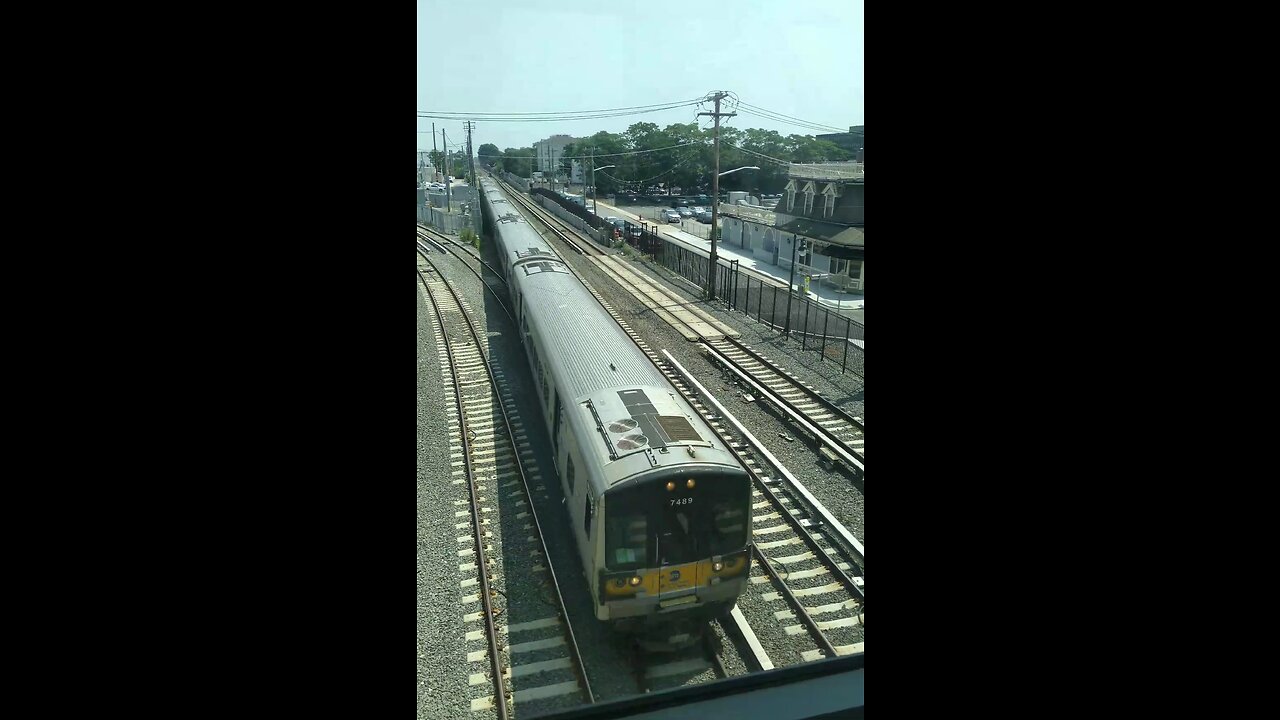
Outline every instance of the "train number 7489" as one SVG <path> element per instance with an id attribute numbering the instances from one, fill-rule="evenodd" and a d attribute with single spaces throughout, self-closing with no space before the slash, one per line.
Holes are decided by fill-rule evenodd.
<path id="1" fill-rule="evenodd" d="M 670 499 L 671 506 L 691 504 L 694 498 L 689 497 L 685 498 Z"/>

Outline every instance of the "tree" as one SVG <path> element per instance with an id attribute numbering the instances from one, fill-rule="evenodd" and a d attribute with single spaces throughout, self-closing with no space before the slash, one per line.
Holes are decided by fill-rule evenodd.
<path id="1" fill-rule="evenodd" d="M 565 157 L 579 157 L 585 173 L 584 181 L 589 185 L 592 181 L 592 162 L 595 166 L 614 165 L 617 167 L 593 174 L 598 195 L 617 192 L 622 186 L 615 178 L 624 179 L 626 170 L 625 158 L 617 155 L 627 150 L 620 135 L 602 131 L 572 144 L 572 153 L 566 148 Z"/>
<path id="2" fill-rule="evenodd" d="M 495 144 L 486 143 L 479 146 L 477 160 L 488 166 L 492 166 L 499 160 L 502 153 Z"/>
<path id="3" fill-rule="evenodd" d="M 533 147 L 525 148 L 506 148 L 503 152 L 502 169 L 520 177 L 527 178 L 532 177 L 532 158 L 536 155 Z"/>

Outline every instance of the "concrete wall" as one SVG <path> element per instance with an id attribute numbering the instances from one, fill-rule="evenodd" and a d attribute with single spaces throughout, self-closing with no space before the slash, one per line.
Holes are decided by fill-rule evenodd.
<path id="1" fill-rule="evenodd" d="M 529 192 L 529 181 L 525 179 L 508 172 L 504 172 L 503 177 L 505 181 L 525 192 Z"/>
<path id="2" fill-rule="evenodd" d="M 471 221 L 472 216 L 458 213 L 447 213 L 441 208 L 435 208 L 419 205 L 417 209 L 417 221 L 431 226 L 438 230 L 450 234 L 459 234 L 463 228 L 474 228 Z"/>
<path id="3" fill-rule="evenodd" d="M 542 195 L 534 195 L 533 198 L 535 202 L 572 226 L 594 236 L 598 235 L 595 229 L 590 226 L 585 220 L 574 215 L 554 201 Z"/>

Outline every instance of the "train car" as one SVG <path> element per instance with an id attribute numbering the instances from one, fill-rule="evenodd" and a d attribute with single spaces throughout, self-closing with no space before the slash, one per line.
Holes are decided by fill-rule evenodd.
<path id="1" fill-rule="evenodd" d="M 695 641 L 708 619 L 729 612 L 748 579 L 750 562 L 750 478 L 712 431 L 520 215 L 493 181 L 481 180 L 482 202 L 510 289 L 519 329 L 537 388 L 584 573 L 593 590 L 597 618 L 633 634 L 650 650 L 679 647 Z"/>

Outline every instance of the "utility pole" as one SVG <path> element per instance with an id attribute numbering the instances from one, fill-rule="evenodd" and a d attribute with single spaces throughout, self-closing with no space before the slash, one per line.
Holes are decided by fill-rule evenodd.
<path id="1" fill-rule="evenodd" d="M 467 147 L 468 161 L 471 177 L 474 183 L 475 178 L 474 161 L 472 153 L 472 141 L 471 134 L 474 127 L 474 121 L 467 121 L 466 125 L 467 133 Z"/>
<path id="2" fill-rule="evenodd" d="M 448 147 L 447 136 L 443 127 L 441 130 L 442 142 L 444 149 L 444 169 L 446 192 L 446 210 L 451 213 L 451 186 L 449 169 Z"/>
<path id="3" fill-rule="evenodd" d="M 719 199 L 718 195 L 719 181 L 719 127 L 720 117 L 734 117 L 738 113 L 720 113 L 720 101 L 729 94 L 723 91 L 718 91 L 713 96 L 715 107 L 715 113 L 698 113 L 698 116 L 707 115 L 712 116 L 715 122 L 714 139 L 714 158 L 712 217 L 711 237 L 707 291 L 708 300 L 715 300 L 715 289 L 717 265 L 717 255 L 716 246 L 719 232 L 718 225 L 718 209 Z"/>

